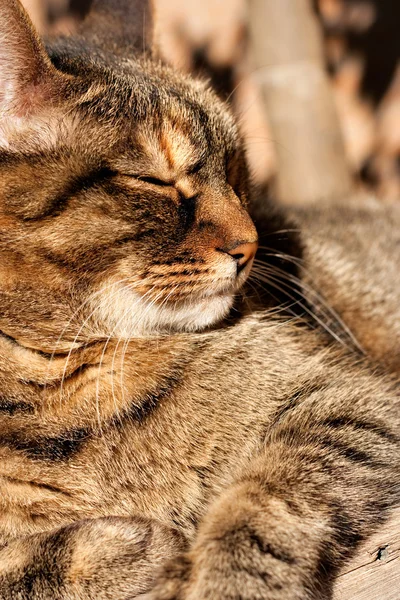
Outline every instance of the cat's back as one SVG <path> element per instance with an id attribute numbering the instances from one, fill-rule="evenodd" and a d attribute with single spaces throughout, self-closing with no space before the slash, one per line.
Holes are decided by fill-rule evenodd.
<path id="1" fill-rule="evenodd" d="M 343 320 L 367 353 L 393 371 L 398 371 L 400 367 L 400 279 L 399 275 L 400 255 L 400 206 L 396 204 L 384 205 L 372 198 L 363 198 L 352 202 L 345 202 L 330 206 L 322 205 L 292 210 L 301 227 L 304 246 L 304 263 L 303 274 L 306 286 L 319 292 L 330 306 Z M 316 295 L 311 294 L 311 301 L 317 311 L 324 310 Z"/>

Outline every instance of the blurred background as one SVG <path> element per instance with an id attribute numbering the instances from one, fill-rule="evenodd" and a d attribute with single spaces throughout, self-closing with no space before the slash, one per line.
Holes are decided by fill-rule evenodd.
<path id="1" fill-rule="evenodd" d="M 156 11 L 156 37 L 159 50 L 164 59 L 183 71 L 195 73 L 210 79 L 217 92 L 230 102 L 237 116 L 245 138 L 249 162 L 255 184 L 263 192 L 267 189 L 283 202 L 307 203 L 370 190 L 384 202 L 400 200 L 400 0 L 200 0 L 154 0 Z M 91 0 L 22 0 L 42 34 L 72 34 L 89 7 Z"/>

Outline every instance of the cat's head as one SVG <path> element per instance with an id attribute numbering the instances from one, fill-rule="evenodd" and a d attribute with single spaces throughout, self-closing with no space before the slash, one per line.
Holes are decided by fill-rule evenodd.
<path id="1" fill-rule="evenodd" d="M 55 44 L 47 53 L 17 0 L 0 0 L 0 264 L 0 330 L 30 346 L 49 349 L 64 328 L 60 348 L 94 335 L 115 336 L 149 335 L 158 331 L 197 330 L 215 323 L 228 313 L 235 294 L 249 274 L 258 236 L 246 209 L 248 189 L 247 171 L 240 137 L 230 112 L 205 85 L 176 74 L 147 57 L 132 60 L 130 54 L 139 41 L 125 43 L 128 17 L 135 18 L 140 30 L 144 3 L 127 2 L 129 12 L 108 9 L 106 0 L 99 0 L 80 37 Z"/>

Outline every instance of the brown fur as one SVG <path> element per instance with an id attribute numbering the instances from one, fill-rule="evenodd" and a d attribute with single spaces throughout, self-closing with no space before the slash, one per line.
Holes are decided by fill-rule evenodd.
<path id="1" fill-rule="evenodd" d="M 16 0 L 1 0 L 0 11 L 1 44 L 0 131 L 0 289 L 2 308 L 0 319 L 0 487 L 0 599 L 124 599 L 142 596 L 152 600 L 305 599 L 330 598 L 334 575 L 365 537 L 375 530 L 400 500 L 398 388 L 393 378 L 374 375 L 360 357 L 313 330 L 305 318 L 313 299 L 306 306 L 287 253 L 300 260 L 302 248 L 287 221 L 276 212 L 251 208 L 260 232 L 260 245 L 273 247 L 264 267 L 286 275 L 290 287 L 270 285 L 259 297 L 269 308 L 254 310 L 249 286 L 233 307 L 234 299 L 249 273 L 251 261 L 240 270 L 233 251 L 239 244 L 254 242 L 257 234 L 247 212 L 249 189 L 241 140 L 229 111 L 204 84 L 177 75 L 150 57 L 134 57 L 151 37 L 142 35 L 144 10 L 126 14 L 98 0 L 79 37 L 51 43 L 46 53 Z M 137 27 L 126 44 L 126 32 L 134 22 Z M 93 24 L 110 23 L 110 32 Z"/>
<path id="2" fill-rule="evenodd" d="M 400 208 L 398 204 L 384 205 L 371 198 L 361 197 L 348 204 L 343 202 L 328 207 L 323 205 L 305 210 L 294 208 L 293 213 L 303 230 L 304 250 L 304 270 L 302 277 L 306 290 L 306 294 L 318 314 L 323 317 L 326 310 L 324 299 L 332 310 L 343 319 L 365 353 L 395 373 L 400 373 L 400 315 L 398 266 L 400 262 Z M 319 290 L 320 300 L 312 290 Z"/>

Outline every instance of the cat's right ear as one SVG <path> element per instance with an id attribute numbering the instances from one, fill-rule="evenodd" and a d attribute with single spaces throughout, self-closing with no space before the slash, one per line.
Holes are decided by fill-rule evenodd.
<path id="1" fill-rule="evenodd" d="M 8 147 L 10 142 L 19 132 L 23 132 L 36 116 L 51 109 L 52 103 L 59 90 L 62 77 L 52 65 L 30 19 L 18 0 L 0 0 L 0 147 Z"/>
<path id="2" fill-rule="evenodd" d="M 81 32 L 86 38 L 90 38 L 101 47 L 109 49 L 128 58 L 130 54 L 134 55 L 145 52 L 151 52 L 153 43 L 154 14 L 153 7 L 153 0 L 93 0 L 90 10 L 81 27 Z"/>

